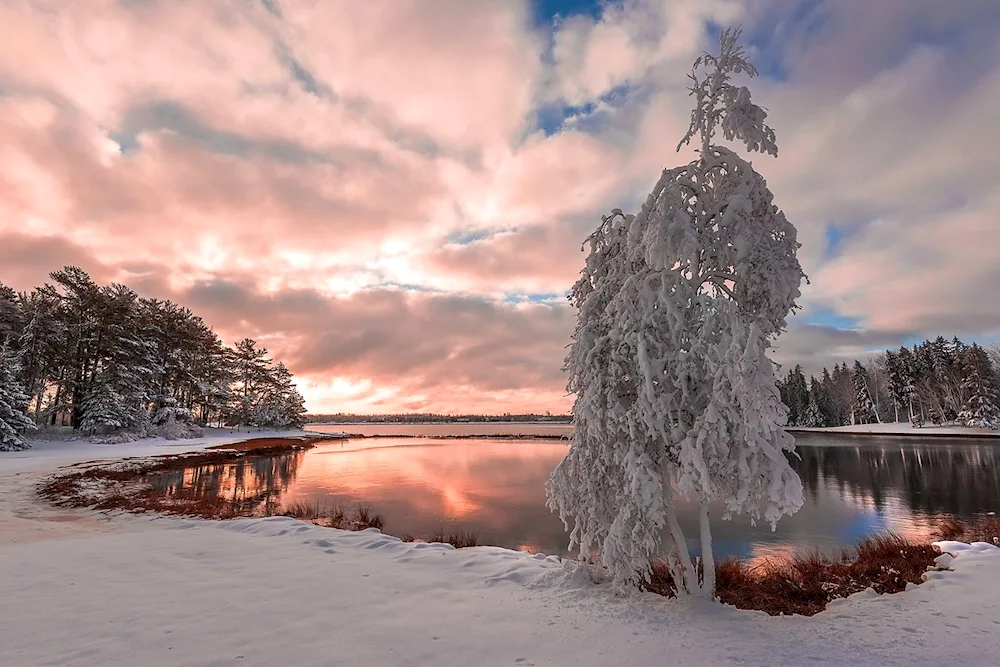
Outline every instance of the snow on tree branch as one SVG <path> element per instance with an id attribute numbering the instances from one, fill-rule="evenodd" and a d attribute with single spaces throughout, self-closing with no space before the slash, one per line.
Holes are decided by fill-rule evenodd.
<path id="1" fill-rule="evenodd" d="M 774 131 L 764 123 L 768 113 L 762 108 L 752 103 L 749 90 L 745 87 L 734 86 L 731 81 L 733 75 L 744 74 L 751 78 L 758 77 L 758 71 L 747 59 L 744 49 L 738 42 L 742 32 L 740 28 L 723 30 L 720 39 L 720 54 L 716 56 L 706 52 L 695 61 L 689 77 L 693 82 L 689 93 L 696 98 L 696 105 L 691 115 L 691 125 L 677 148 L 689 143 L 696 134 L 701 136 L 702 153 L 707 153 L 717 125 L 721 125 L 725 139 L 743 141 L 748 151 L 757 151 L 777 156 L 777 148 Z M 698 68 L 704 68 L 712 70 L 699 79 Z"/>
<path id="2" fill-rule="evenodd" d="M 649 578 L 651 555 L 665 552 L 678 591 L 711 596 L 714 585 L 709 514 L 712 503 L 720 506 L 724 518 L 743 513 L 753 522 L 762 518 L 772 525 L 802 505 L 802 487 L 786 456 L 795 446 L 783 429 L 787 416 L 766 351 L 795 305 L 804 275 L 797 259 L 796 231 L 776 206 L 764 180 L 749 163 L 729 149 L 709 144 L 718 125 L 726 138 L 740 140 L 750 149 L 776 154 L 774 131 L 762 123 L 767 113 L 750 102 L 749 90 L 730 84 L 732 74 L 757 75 L 738 43 L 739 29 L 722 33 L 720 56 L 705 54 L 695 62 L 692 123 L 683 143 L 700 133 L 703 145 L 698 161 L 663 172 L 637 216 L 614 210 L 588 240 L 590 254 L 570 297 L 580 313 L 564 369 L 569 372 L 568 390 L 576 395 L 574 441 L 567 456 L 553 472 L 547 487 L 549 507 L 559 513 L 583 559 L 603 562 L 618 585 L 633 585 Z M 676 516 L 676 494 L 697 499 L 701 506 L 701 535 L 705 577 L 701 582 Z M 700 80 L 696 73 L 701 66 L 711 70 Z"/>

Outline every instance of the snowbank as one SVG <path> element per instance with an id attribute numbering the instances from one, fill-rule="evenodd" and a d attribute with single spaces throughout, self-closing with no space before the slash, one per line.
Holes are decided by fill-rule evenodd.
<path id="1" fill-rule="evenodd" d="M 81 513 L 72 521 L 54 522 L 28 515 L 22 522 L 79 526 L 56 542 L 38 539 L 0 545 L 0 648 L 0 664 L 27 667 L 40 664 L 177 666 L 366 665 L 595 665 L 865 665 L 993 665 L 1000 649 L 1000 549 L 984 544 L 940 543 L 954 571 L 928 573 L 928 582 L 895 596 L 855 595 L 812 618 L 777 617 L 704 603 L 669 600 L 645 593 L 622 598 L 560 559 L 489 547 L 456 550 L 447 545 L 405 543 L 372 530 L 353 533 L 322 528 L 285 517 L 216 522 Z M 0 503 L 9 505 L 13 480 L 36 478 L 36 474 L 3 474 L 10 457 L 0 457 Z M 55 456 L 38 450 L 34 464 L 37 468 Z M 105 456 L 112 450 L 88 445 L 92 457 Z"/>
<path id="2" fill-rule="evenodd" d="M 124 443 L 95 443 L 85 439 L 30 440 L 31 448 L 23 451 L 0 452 L 0 475 L 12 471 L 36 468 L 48 468 L 96 459 L 113 459 L 137 456 L 149 456 L 202 450 L 209 447 L 262 438 L 305 437 L 338 437 L 338 434 L 326 434 L 302 430 L 267 430 L 237 431 L 230 429 L 213 429 L 205 428 L 203 437 L 184 439 L 144 438 Z"/>
<path id="3" fill-rule="evenodd" d="M 0 545 L 86 534 L 90 532 L 122 529 L 128 521 L 109 522 L 96 513 L 54 507 L 39 502 L 35 496 L 35 487 L 41 479 L 59 467 L 86 461 L 111 460 L 128 457 L 149 456 L 199 451 L 209 447 L 260 438 L 279 437 L 321 437 L 325 435 L 303 431 L 234 431 L 227 429 L 206 429 L 203 438 L 172 440 L 148 438 L 120 444 L 99 444 L 83 440 L 32 440 L 32 449 L 10 452 L 0 452 Z"/>
<path id="4" fill-rule="evenodd" d="M 953 425 L 928 425 L 920 427 L 914 427 L 905 421 L 896 423 L 870 424 L 820 428 L 810 427 L 790 427 L 785 430 L 791 433 L 835 433 L 859 435 L 891 435 L 921 437 L 932 436 L 967 437 L 989 437 L 1000 438 L 1000 431 L 988 429 Z"/>

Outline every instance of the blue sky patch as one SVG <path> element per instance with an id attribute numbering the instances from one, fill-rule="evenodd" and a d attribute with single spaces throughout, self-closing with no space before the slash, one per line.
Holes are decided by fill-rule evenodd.
<path id="1" fill-rule="evenodd" d="M 566 293 L 505 293 L 503 299 L 504 303 L 513 305 L 522 303 L 545 304 L 560 303 L 566 299 Z"/>
<path id="2" fill-rule="evenodd" d="M 507 228 L 497 229 L 482 229 L 462 230 L 451 233 L 445 239 L 446 244 L 455 245 L 470 245 L 490 238 L 501 234 L 515 232 L 517 228 Z"/>
<path id="3" fill-rule="evenodd" d="M 838 329 L 842 329 L 855 330 L 860 328 L 860 319 L 840 314 L 834 310 L 829 308 L 822 307 L 810 310 L 808 313 L 802 314 L 803 321 L 807 324 L 830 327 Z"/>
<path id="4" fill-rule="evenodd" d="M 536 120 L 537 128 L 542 130 L 546 136 L 550 136 L 565 128 L 568 121 L 572 119 L 582 120 L 594 114 L 600 108 L 618 108 L 624 106 L 638 88 L 628 84 L 622 84 L 612 88 L 595 100 L 579 105 L 554 104 L 544 105 L 536 110 Z M 588 131 L 594 130 L 584 123 L 576 128 Z"/>
<path id="5" fill-rule="evenodd" d="M 789 65 L 786 52 L 787 40 L 794 34 L 797 38 L 815 35 L 825 24 L 825 18 L 822 12 L 817 10 L 821 8 L 824 0 L 800 0 L 797 4 L 777 16 L 764 16 L 758 23 L 758 29 L 745 32 L 749 52 L 752 60 L 762 76 L 773 80 L 786 81 L 789 75 Z"/>
<path id="6" fill-rule="evenodd" d="M 534 15 L 537 24 L 542 25 L 552 24 L 557 16 L 564 18 L 574 15 L 583 15 L 596 19 L 600 17 L 605 2 L 598 0 L 533 0 Z"/>
<path id="7" fill-rule="evenodd" d="M 568 119 L 578 116 L 592 113 L 596 108 L 596 103 L 591 102 L 586 104 L 577 106 L 556 104 L 548 105 L 539 108 L 537 112 L 537 127 L 542 130 L 546 136 L 550 136 L 561 130 Z"/>

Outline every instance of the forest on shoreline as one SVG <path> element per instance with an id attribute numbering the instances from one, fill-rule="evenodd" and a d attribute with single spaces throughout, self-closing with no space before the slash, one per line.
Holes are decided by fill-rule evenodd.
<path id="1" fill-rule="evenodd" d="M 304 424 L 305 404 L 286 365 L 271 360 L 267 350 L 248 337 L 230 347 L 195 313 L 170 301 L 144 298 L 122 284 L 99 285 L 81 268 L 69 266 L 50 274 L 51 283 L 20 293 L 0 283 L 0 449 L 23 447 L 23 431 L 60 425 L 88 435 L 127 439 L 151 435 L 179 438 L 198 434 L 199 426 L 216 425 L 292 428 Z"/>
<path id="2" fill-rule="evenodd" d="M 824 427 L 905 421 L 938 423 L 955 422 L 968 426 L 995 428 L 1000 418 L 1000 402 L 997 389 L 1000 384 L 1000 345 L 993 344 L 988 350 L 977 343 L 968 344 L 955 337 L 949 340 L 939 336 L 915 345 L 877 353 L 864 362 L 855 359 L 851 367 L 845 362 L 835 365 L 832 372 L 824 367 L 819 378 L 812 376 L 807 380 L 800 365 L 793 366 L 777 381 L 782 400 L 789 409 L 787 426 Z"/>

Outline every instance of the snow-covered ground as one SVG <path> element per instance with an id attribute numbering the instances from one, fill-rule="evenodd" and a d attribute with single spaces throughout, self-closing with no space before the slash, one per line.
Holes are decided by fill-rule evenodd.
<path id="1" fill-rule="evenodd" d="M 1000 437 L 1000 431 L 983 428 L 978 428 L 954 425 L 943 425 L 937 426 L 929 424 L 919 427 L 914 427 L 908 422 L 854 425 L 834 427 L 815 428 L 809 427 L 795 427 L 787 429 L 792 433 L 799 432 L 814 432 L 877 435 L 935 436 L 946 435 L 960 437 L 970 435 Z"/>
<path id="2" fill-rule="evenodd" d="M 574 665 L 854 665 L 994 665 L 1000 650 L 1000 548 L 943 543 L 957 555 L 951 572 L 931 572 L 929 582 L 893 596 L 857 595 L 814 617 L 774 617 L 710 604 L 669 600 L 643 593 L 624 599 L 560 560 L 490 547 L 457 550 L 445 545 L 407 544 L 373 531 L 346 533 L 280 517 L 219 522 L 48 509 L 24 491 L 59 464 L 113 456 L 173 452 L 222 443 L 214 438 L 196 443 L 135 443 L 110 447 L 71 442 L 24 453 L 0 454 L 0 500 L 3 516 L 13 515 L 38 529 L 17 528 L 18 539 L 7 540 L 8 525 L 0 523 L 0 665 L 18 667 L 41 665 L 105 666 L 109 665 L 246 667 L 256 665 Z M 75 527 L 56 531 L 44 529 L 47 523 Z"/>
<path id="3" fill-rule="evenodd" d="M 164 455 L 203 450 L 208 447 L 264 437 L 313 437 L 330 435 L 295 430 L 269 431 L 233 431 L 229 429 L 205 429 L 205 436 L 195 439 L 169 440 L 158 438 L 148 438 L 121 444 L 98 444 L 83 440 L 31 440 L 31 449 L 12 452 L 0 452 L 0 546 L 18 542 L 86 533 L 95 530 L 106 530 L 110 524 L 106 521 L 98 521 L 94 513 L 58 508 L 39 503 L 35 498 L 35 485 L 44 477 L 58 467 L 91 460 L 112 460 L 127 457 Z M 6 666 L 0 658 L 0 667 Z"/>

